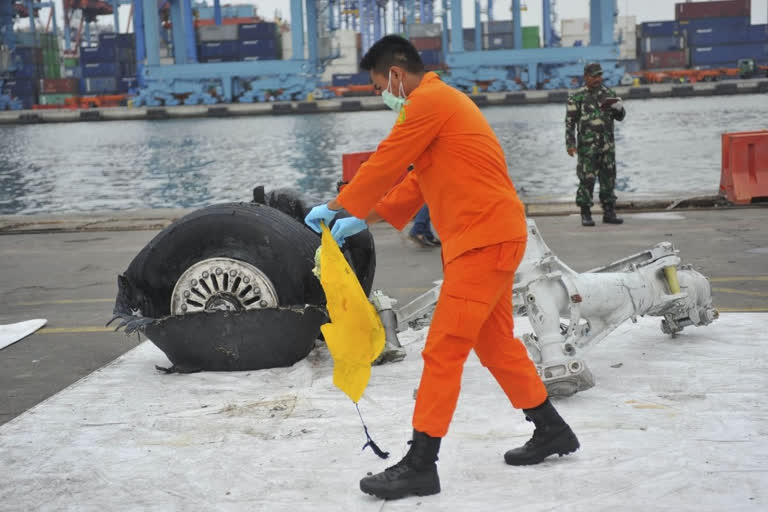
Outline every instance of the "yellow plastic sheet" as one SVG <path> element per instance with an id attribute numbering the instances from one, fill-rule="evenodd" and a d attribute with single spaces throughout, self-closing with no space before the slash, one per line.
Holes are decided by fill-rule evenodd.
<path id="1" fill-rule="evenodd" d="M 374 307 L 369 301 L 358 280 L 326 226 L 321 224 L 322 234 L 320 257 L 320 281 L 327 299 L 327 309 L 332 322 L 322 325 L 321 330 L 334 362 L 333 383 L 356 403 L 361 397 L 369 381 L 372 364 L 384 349 L 385 343 L 385 330 Z"/>

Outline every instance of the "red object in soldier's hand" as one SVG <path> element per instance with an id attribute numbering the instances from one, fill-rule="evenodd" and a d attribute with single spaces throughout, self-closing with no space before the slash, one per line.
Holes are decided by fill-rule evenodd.
<path id="1" fill-rule="evenodd" d="M 611 98 L 607 98 L 600 104 L 601 108 L 606 108 L 613 104 L 617 103 L 621 99 L 614 97 L 609 97 Z"/>

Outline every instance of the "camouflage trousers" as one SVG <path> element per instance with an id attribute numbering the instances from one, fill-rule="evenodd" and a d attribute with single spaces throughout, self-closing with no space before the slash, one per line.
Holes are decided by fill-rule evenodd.
<path id="1" fill-rule="evenodd" d="M 591 207 L 593 203 L 593 192 L 596 179 L 600 182 L 599 199 L 602 206 L 615 204 L 616 198 L 614 191 L 616 179 L 615 151 L 593 152 L 583 152 L 579 150 L 578 154 L 577 173 L 579 184 L 576 195 L 576 205 L 581 206 Z"/>

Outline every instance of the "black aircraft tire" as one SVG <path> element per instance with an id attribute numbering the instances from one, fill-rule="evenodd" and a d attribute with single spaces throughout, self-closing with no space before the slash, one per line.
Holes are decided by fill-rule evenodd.
<path id="1" fill-rule="evenodd" d="M 320 241 L 317 235 L 291 217 L 271 207 L 253 203 L 230 203 L 210 206 L 191 213 L 161 231 L 134 259 L 125 273 L 125 277 L 138 289 L 144 291 L 141 300 L 143 316 L 158 318 L 170 315 L 171 296 L 177 280 L 191 265 L 210 258 L 221 257 L 236 259 L 254 265 L 269 278 L 276 291 L 279 305 L 288 306 L 326 303 L 323 290 L 312 271 L 315 253 Z"/>

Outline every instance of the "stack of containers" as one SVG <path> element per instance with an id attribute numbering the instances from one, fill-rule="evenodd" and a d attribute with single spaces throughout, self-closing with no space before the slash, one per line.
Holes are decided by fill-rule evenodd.
<path id="1" fill-rule="evenodd" d="M 333 75 L 350 75 L 355 74 L 359 71 L 360 50 L 357 44 L 357 32 L 352 30 L 336 30 L 333 35 L 334 39 L 333 46 L 337 49 L 339 54 L 338 58 L 331 60 L 325 70 L 322 79 L 323 83 L 333 83 Z M 283 58 L 290 59 L 293 55 L 285 53 L 285 47 L 283 47 Z"/>
<path id="2" fill-rule="evenodd" d="M 98 47 L 80 47 L 81 94 L 98 95 L 123 93 L 136 86 L 136 63 L 135 36 L 131 34 L 103 33 L 99 35 Z"/>
<path id="3" fill-rule="evenodd" d="M 524 49 L 531 49 L 540 47 L 540 35 L 538 26 L 522 26 L 522 40 Z"/>
<path id="4" fill-rule="evenodd" d="M 40 45 L 42 54 L 43 76 L 45 78 L 57 79 L 61 77 L 61 66 L 58 42 L 57 38 L 51 33 L 44 33 L 39 35 L 40 39 Z"/>
<path id="5" fill-rule="evenodd" d="M 198 47 L 198 62 L 228 62 L 240 60 L 240 44 L 238 38 L 238 25 L 210 25 L 208 26 L 201 26 L 197 29 L 199 46 Z"/>
<path id="6" fill-rule="evenodd" d="M 696 69 L 733 68 L 737 67 L 739 59 L 753 59 L 759 64 L 768 64 L 768 27 L 764 25 L 750 25 L 750 0 L 732 0 L 728 1 L 700 2 L 676 4 L 676 20 L 686 40 L 689 49 L 691 65 Z"/>
<path id="7" fill-rule="evenodd" d="M 676 21 L 656 21 L 654 22 L 645 22 L 640 25 L 639 38 L 639 53 L 644 69 L 676 69 L 688 67 L 689 57 L 679 25 Z"/>
<path id="8" fill-rule="evenodd" d="M 514 45 L 514 31 L 512 20 L 489 21 L 484 24 L 484 47 L 489 50 L 512 49 Z"/>
<path id="9" fill-rule="evenodd" d="M 637 68 L 638 48 L 638 42 L 635 16 L 618 16 L 614 28 L 614 39 L 619 42 L 619 58 L 624 66 L 629 69 Z M 562 47 L 585 46 L 589 45 L 591 40 L 590 31 L 590 20 L 586 18 L 562 19 L 561 32 L 561 43 Z"/>
<path id="10" fill-rule="evenodd" d="M 271 22 L 262 22 L 258 23 L 246 24 L 237 25 L 239 46 L 238 53 L 240 59 L 244 61 L 261 60 L 277 60 L 282 53 L 279 47 L 278 33 L 276 24 Z"/>
<path id="11" fill-rule="evenodd" d="M 426 70 L 436 70 L 445 68 L 442 47 L 442 28 L 440 24 L 434 23 L 430 24 L 413 24 L 408 27 L 410 40 L 418 52 L 424 65 Z"/>
<path id="12" fill-rule="evenodd" d="M 80 80 L 76 78 L 44 78 L 40 80 L 40 87 L 39 104 L 44 105 L 65 105 L 68 99 L 78 96 L 80 85 Z"/>
<path id="13" fill-rule="evenodd" d="M 19 32 L 15 34 L 16 40 L 16 47 L 13 56 L 15 70 L 13 79 L 4 82 L 2 94 L 8 94 L 19 99 L 25 109 L 29 109 L 38 102 L 38 81 L 44 76 L 43 55 L 37 35 L 30 32 Z"/>

